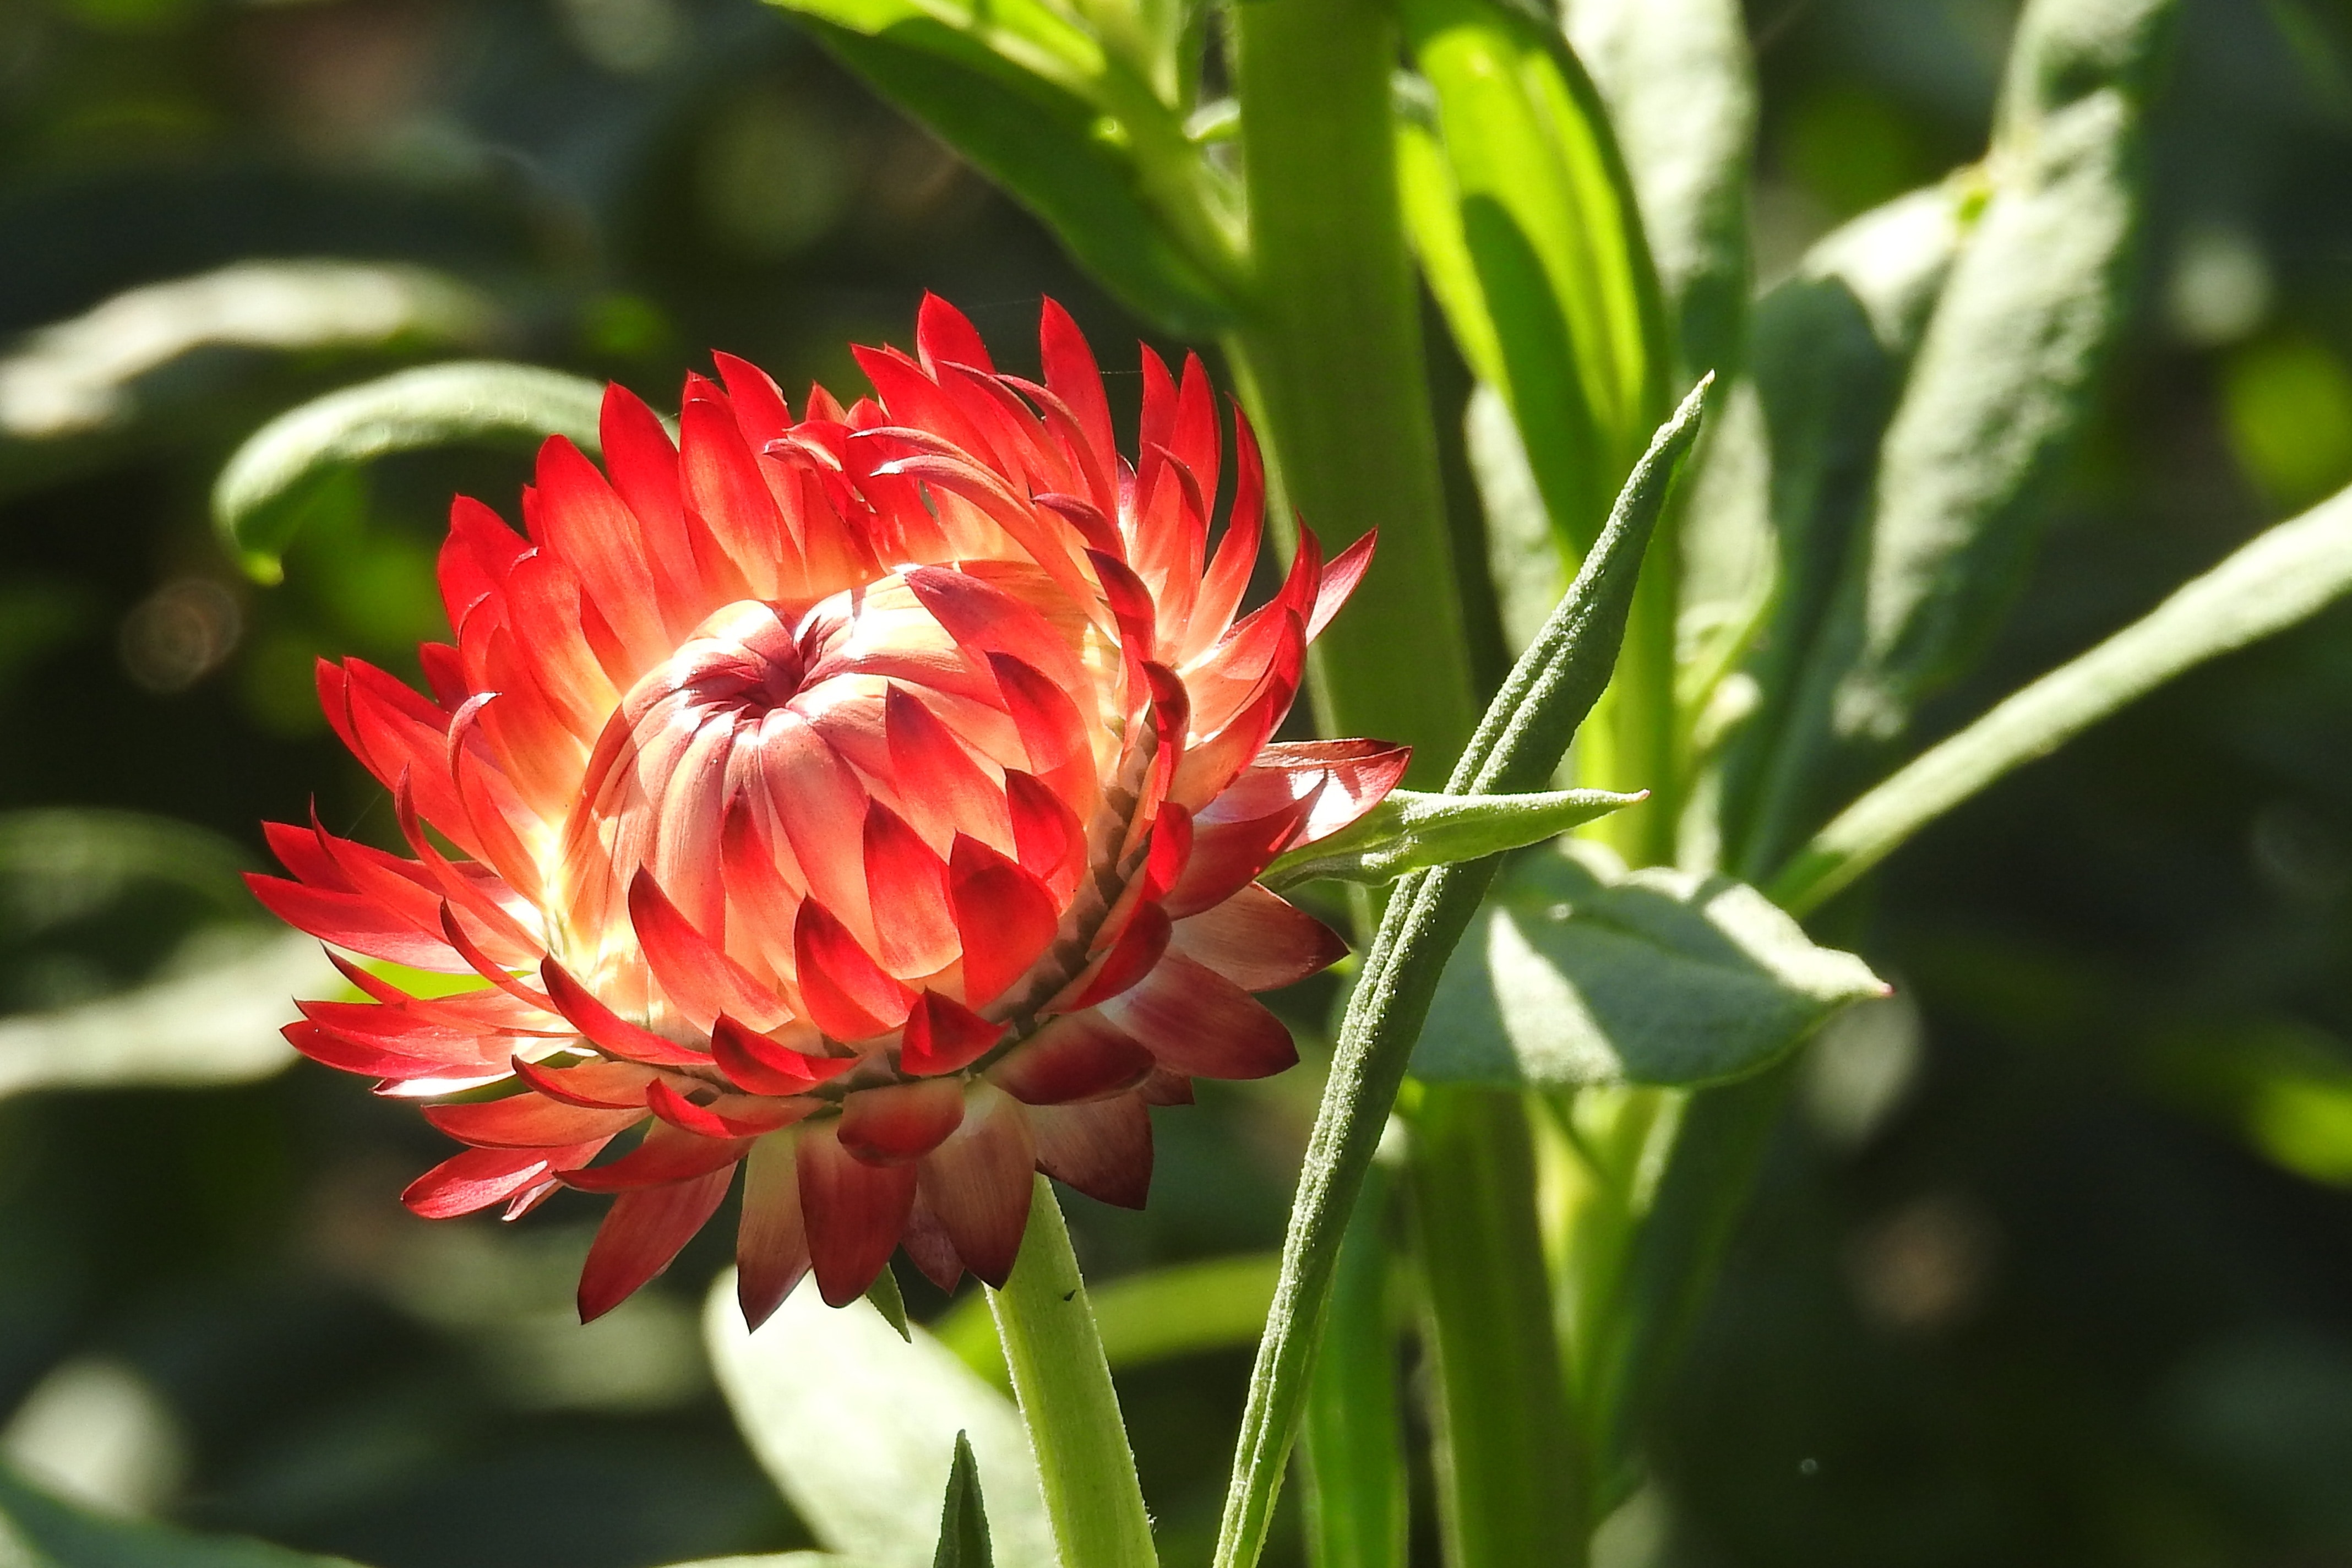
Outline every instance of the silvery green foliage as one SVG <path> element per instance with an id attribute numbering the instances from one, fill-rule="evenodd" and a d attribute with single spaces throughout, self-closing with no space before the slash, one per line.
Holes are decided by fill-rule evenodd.
<path id="1" fill-rule="evenodd" d="M 1749 286 L 1747 181 L 1757 119 L 1757 91 L 1745 21 L 1735 0 L 1568 0 L 1562 14 L 1568 37 L 1606 103 L 1638 198 L 1650 248 L 1675 330 L 1684 376 L 1730 370 L 1738 356 Z"/>
<path id="2" fill-rule="evenodd" d="M 1620 1083 L 1685 1086 L 1725 1081 L 1761 1068 L 1801 1042 L 1842 1005 L 1885 990 L 1860 958 L 1813 944 L 1793 920 L 1750 886 L 1662 868 L 1631 871 L 1601 846 L 1565 840 L 1513 866 L 1447 965 L 1412 1064 L 1415 1076 L 1426 1081 L 1562 1088 Z"/>
<path id="3" fill-rule="evenodd" d="M 1640 801 L 1643 796 L 1593 790 L 1572 790 L 1496 795 L 1460 795 L 1395 790 L 1354 824 L 1329 837 L 1280 858 L 1260 879 L 1276 889 L 1319 878 L 1381 885 L 1416 870 L 1478 859 L 1531 845 Z"/>

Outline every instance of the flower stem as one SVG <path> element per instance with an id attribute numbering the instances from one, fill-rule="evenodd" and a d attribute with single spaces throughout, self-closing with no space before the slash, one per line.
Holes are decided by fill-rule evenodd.
<path id="1" fill-rule="evenodd" d="M 1318 639 L 1314 679 L 1324 719 L 1333 732 L 1377 735 L 1415 745 L 1413 780 L 1440 780 L 1470 736 L 1476 712 L 1427 383 L 1417 290 L 1398 205 L 1390 81 L 1399 46 L 1393 20 L 1380 0 L 1257 0 L 1232 10 L 1250 226 L 1251 300 L 1225 344 L 1255 414 L 1265 426 L 1281 492 L 1332 551 L 1377 526 L 1380 555 L 1347 611 Z"/>
<path id="2" fill-rule="evenodd" d="M 1013 1270 L 1003 1291 L 990 1290 L 989 1300 L 1021 1412 L 1028 1427 L 1048 1515 L 1065 1568 L 1152 1568 L 1157 1562 L 1149 1520 L 1096 1321 L 1051 1183 L 1036 1176 L 1030 1217 Z"/>

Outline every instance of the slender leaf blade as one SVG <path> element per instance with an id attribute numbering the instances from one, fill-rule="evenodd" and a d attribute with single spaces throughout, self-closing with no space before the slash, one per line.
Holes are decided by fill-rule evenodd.
<path id="1" fill-rule="evenodd" d="M 1130 1274 L 1088 1290 L 1106 1361 L 1113 1370 L 1129 1369 L 1189 1355 L 1252 1345 L 1260 1334 L 1279 1272 L 1279 1255 L 1270 1252 L 1202 1260 Z M 986 1300 L 976 1295 L 958 1304 L 935 1324 L 936 1337 L 982 1377 L 1009 1391 L 1010 1374 Z"/>
<path id="2" fill-rule="evenodd" d="M 2144 618 L 2006 699 L 1981 718 L 1924 753 L 1849 805 L 1816 835 L 1769 886 L 1774 900 L 1800 914 L 1809 911 L 1872 868 L 1917 830 L 2021 765 L 2049 753 L 2088 727 L 2191 668 L 2298 624 L 2352 590 L 2352 489 L 2272 529 L 2178 591 Z"/>
<path id="3" fill-rule="evenodd" d="M 1407 1561 L 1410 1493 L 1400 1384 L 1402 1325 L 1393 1298 L 1389 1236 L 1393 1175 L 1376 1159 L 1349 1222 L 1340 1249 L 1300 1436 L 1299 1468 L 1305 1487 L 1305 1532 L 1311 1568 L 1403 1568 Z"/>
<path id="4" fill-rule="evenodd" d="M 395 453 L 460 444 L 527 445 L 552 434 L 565 435 L 592 453 L 599 449 L 598 417 L 604 389 L 584 379 L 534 366 L 476 360 L 424 366 L 338 391 L 278 416 L 246 440 L 219 474 L 211 498 L 214 526 L 226 550 L 256 580 L 275 584 L 282 575 L 281 557 L 324 486 L 367 462 Z"/>

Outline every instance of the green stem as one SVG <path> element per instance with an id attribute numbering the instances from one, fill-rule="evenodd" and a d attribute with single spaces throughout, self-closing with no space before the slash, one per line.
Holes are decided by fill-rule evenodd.
<path id="1" fill-rule="evenodd" d="M 1399 46 L 1393 21 L 1379 0 L 1255 0 L 1234 8 L 1236 88 L 1243 120 L 1253 282 L 1248 311 L 1225 345 L 1270 441 L 1272 466 L 1283 493 L 1332 552 L 1376 526 L 1381 531 L 1380 557 L 1349 608 L 1318 640 L 1313 678 L 1325 721 L 1337 732 L 1379 735 L 1415 745 L 1414 780 L 1441 779 L 1470 735 L 1477 710 L 1447 529 L 1416 286 L 1399 208 L 1390 93 Z"/>
<path id="2" fill-rule="evenodd" d="M 1038 1175 L 1026 1231 L 1006 1289 L 988 1293 L 1008 1368 L 1036 1459 L 1045 1500 L 1065 1568 L 1153 1568 L 1157 1561 L 1150 1528 L 1117 1398 L 1091 1308 L 1051 1183 Z"/>
<path id="3" fill-rule="evenodd" d="M 1305 1486 L 1307 1558 L 1313 1568 L 1403 1568 L 1407 1553 L 1407 1476 L 1399 1398 L 1398 1336 L 1392 1312 L 1387 1228 L 1391 1178 L 1381 1165 L 1370 1169 L 1340 1247 L 1297 1453 Z"/>
<path id="4" fill-rule="evenodd" d="M 1412 1183 L 1435 1372 L 1441 1516 L 1450 1568 L 1518 1568 L 1536 1563 L 1569 1568 L 1584 1561 L 1588 1531 L 1574 1434 L 1566 1403 L 1535 1192 L 1534 1152 L 1523 1099 L 1517 1091 L 1424 1086 L 1412 1116 Z"/>

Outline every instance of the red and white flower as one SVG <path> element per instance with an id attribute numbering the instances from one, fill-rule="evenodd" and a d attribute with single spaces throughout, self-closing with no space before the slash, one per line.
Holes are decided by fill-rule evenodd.
<path id="1" fill-rule="evenodd" d="M 772 380 L 743 361 L 719 355 L 719 383 L 688 377 L 677 442 L 635 396 L 613 387 L 603 406 L 604 473 L 561 437 L 542 447 L 519 534 L 478 501 L 457 500 L 438 571 L 455 639 L 420 649 L 429 696 L 357 659 L 320 667 L 322 703 L 346 745 L 392 790 L 412 859 L 303 826 L 268 828 L 291 879 L 254 877 L 256 893 L 286 921 L 347 952 L 488 984 L 423 998 L 338 958 L 367 1001 L 309 1002 L 288 1037 L 319 1062 L 375 1078 L 467 1148 L 409 1187 L 408 1206 L 436 1218 L 500 1205 L 514 1218 L 562 1185 L 614 1195 L 580 1282 L 583 1317 L 606 1311 L 667 1265 L 745 1172 L 739 1238 L 742 1308 L 756 1324 L 810 1271 L 835 1305 L 864 1291 L 898 1246 L 943 1286 L 967 1269 L 1000 1286 L 1013 1266 L 1038 1170 L 1106 1202 L 1139 1206 L 1150 1181 L 1150 1106 L 1188 1100 L 1192 1078 L 1255 1079 L 1296 1059 L 1286 1030 L 1249 994 L 1311 975 L 1343 952 L 1332 931 L 1252 880 L 1278 854 L 1350 823 L 1393 787 L 1406 754 L 1379 742 L 1270 742 L 1299 687 L 1307 647 L 1369 563 L 1369 538 L 1327 564 L 1308 532 L 1271 602 L 1237 616 L 1262 542 L 1263 468 L 1239 417 L 1228 524 L 1210 547 L 1223 451 L 1217 406 L 1197 359 L 1176 379 L 1146 351 L 1139 458 L 1122 460 L 1093 355 L 1066 313 L 1045 306 L 1042 384 L 998 372 L 966 319 L 927 300 L 916 353 L 858 352 L 877 395 L 847 407 L 814 388 L 795 420 Z"/>

